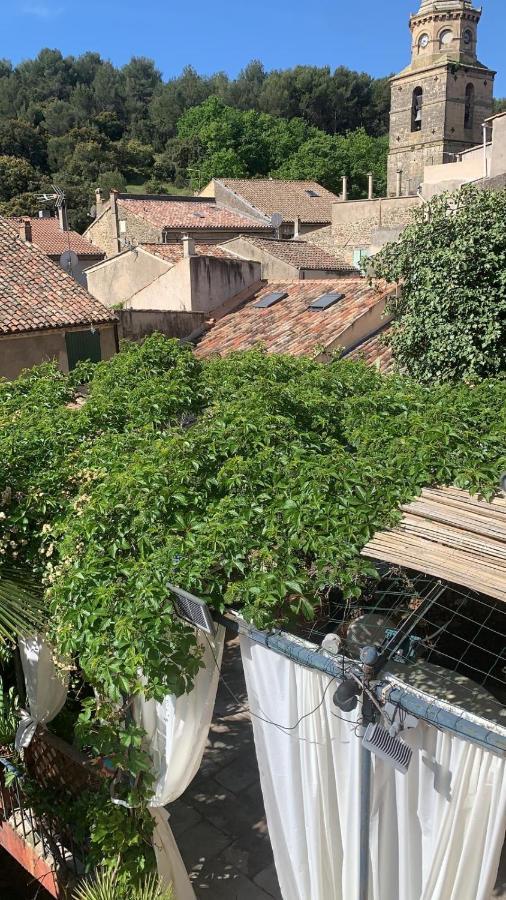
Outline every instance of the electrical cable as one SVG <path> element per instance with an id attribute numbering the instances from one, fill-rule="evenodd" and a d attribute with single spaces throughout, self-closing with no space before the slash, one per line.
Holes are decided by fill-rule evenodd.
<path id="1" fill-rule="evenodd" d="M 333 677 L 326 686 L 319 704 L 312 710 L 304 714 L 292 725 L 287 726 L 283 725 L 252 711 L 249 703 L 245 704 L 239 699 L 235 693 L 229 686 L 225 680 L 210 641 L 206 634 L 204 633 L 205 638 L 209 646 L 214 662 L 219 673 L 219 677 L 221 682 L 227 691 L 237 704 L 241 706 L 246 706 L 250 716 L 275 727 L 285 734 L 295 731 L 303 721 L 313 715 L 323 706 L 327 694 L 330 688 L 337 679 Z M 355 730 L 356 724 L 335 713 L 331 710 L 332 715 L 349 725 L 351 730 Z M 314 744 L 322 743 L 299 737 L 298 741 Z"/>

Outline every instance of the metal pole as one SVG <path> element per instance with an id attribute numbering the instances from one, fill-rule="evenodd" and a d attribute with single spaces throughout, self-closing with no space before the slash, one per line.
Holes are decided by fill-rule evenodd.
<path id="1" fill-rule="evenodd" d="M 359 900 L 368 900 L 369 890 L 369 844 L 370 822 L 371 790 L 371 776 L 372 764 L 370 751 L 361 744 L 360 751 L 360 842 L 359 865 Z M 364 707 L 366 702 L 364 697 Z"/>

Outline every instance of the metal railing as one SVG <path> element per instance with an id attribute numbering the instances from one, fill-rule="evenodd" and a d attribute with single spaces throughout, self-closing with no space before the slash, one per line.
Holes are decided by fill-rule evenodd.
<path id="1" fill-rule="evenodd" d="M 87 851 L 86 844 L 76 841 L 68 824 L 61 822 L 49 813 L 37 813 L 32 807 L 23 787 L 23 774 L 7 759 L 0 757 L 0 813 L 2 821 L 6 823 L 31 847 L 36 855 L 43 859 L 52 870 L 57 878 L 66 881 L 70 878 L 80 878 L 83 874 Z"/>

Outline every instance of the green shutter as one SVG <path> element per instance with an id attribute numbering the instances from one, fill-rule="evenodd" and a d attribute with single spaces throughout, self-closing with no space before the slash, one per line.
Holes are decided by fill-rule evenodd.
<path id="1" fill-rule="evenodd" d="M 83 331 L 67 332 L 65 336 L 69 371 L 75 368 L 78 362 L 84 360 L 88 360 L 92 362 L 97 362 L 101 361 L 101 354 L 100 333 L 98 330 L 93 333 L 89 330 Z"/>

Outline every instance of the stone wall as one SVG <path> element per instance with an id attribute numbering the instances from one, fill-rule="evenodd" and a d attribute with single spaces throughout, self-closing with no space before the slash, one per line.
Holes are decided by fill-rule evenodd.
<path id="1" fill-rule="evenodd" d="M 204 325 L 207 317 L 205 313 L 193 312 L 127 309 L 119 311 L 119 335 L 121 339 L 139 341 L 153 333 L 158 332 L 173 338 L 186 338 Z"/>
<path id="2" fill-rule="evenodd" d="M 107 208 L 100 217 L 95 220 L 87 229 L 84 236 L 95 246 L 99 248 L 105 253 L 107 257 L 114 255 L 118 252 L 117 242 L 114 238 L 112 228 L 110 208 Z"/>
<path id="3" fill-rule="evenodd" d="M 412 221 L 413 211 L 421 206 L 418 197 L 402 197 L 400 198 L 384 198 L 336 203 L 332 206 L 333 222 L 331 228 L 312 233 L 310 240 L 330 251 L 343 263 L 353 264 L 354 251 L 360 249 L 370 249 L 375 231 L 379 228 L 397 228 L 402 229 Z"/>
<path id="4" fill-rule="evenodd" d="M 482 67 L 447 63 L 422 70 L 407 70 L 392 82 L 390 127 L 390 151 L 388 161 L 388 197 L 396 196 L 397 171 L 402 168 L 403 196 L 414 194 L 423 180 L 424 167 L 452 162 L 457 154 L 481 142 L 481 123 L 492 111 L 493 73 Z M 412 105 L 413 91 L 418 87 L 423 89 L 422 126 L 420 131 L 412 131 Z M 474 111 L 471 128 L 464 128 L 466 86 L 471 83 L 474 87 Z"/>

